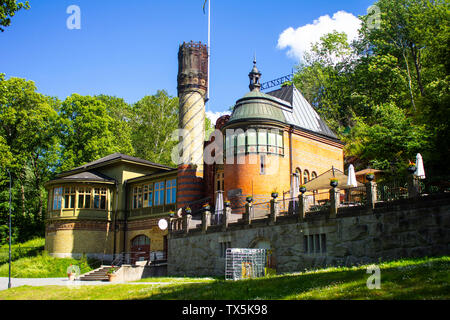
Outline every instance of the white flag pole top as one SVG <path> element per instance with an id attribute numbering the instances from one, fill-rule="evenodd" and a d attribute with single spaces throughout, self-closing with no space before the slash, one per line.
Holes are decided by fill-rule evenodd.
<path id="1" fill-rule="evenodd" d="M 357 187 L 357 183 L 356 178 L 354 167 L 351 163 L 348 169 L 348 174 L 347 185 L 355 187 Z"/>
<path id="2" fill-rule="evenodd" d="M 416 170 L 414 174 L 416 176 L 420 179 L 425 179 L 425 173 L 424 168 L 423 161 L 422 157 L 420 153 L 419 152 L 416 156 Z"/>
<path id="3" fill-rule="evenodd" d="M 208 70 L 207 89 L 207 101 L 209 101 L 210 95 L 210 62 L 211 50 L 210 52 L 211 46 L 211 19 L 210 21 L 211 15 L 211 0 L 208 0 Z"/>

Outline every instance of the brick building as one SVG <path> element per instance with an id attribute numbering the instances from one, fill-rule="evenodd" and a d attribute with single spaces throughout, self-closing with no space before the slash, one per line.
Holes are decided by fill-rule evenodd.
<path id="1" fill-rule="evenodd" d="M 176 169 L 122 154 L 114 154 L 58 175 L 56 179 L 48 182 L 46 186 L 49 192 L 46 225 L 46 250 L 54 256 L 78 256 L 84 254 L 110 261 L 121 252 L 133 253 L 135 260 L 162 258 L 167 254 L 167 228 L 157 226 L 161 219 L 167 219 L 174 211 L 178 216 L 183 215 L 188 207 L 194 212 L 201 204 L 208 203 L 214 206 L 218 193 L 222 193 L 224 200 L 230 200 L 234 215 L 240 216 L 246 198 L 250 196 L 256 201 L 267 201 L 274 190 L 282 196 L 296 197 L 298 186 L 314 178 L 333 167 L 343 171 L 343 145 L 293 84 L 265 93 L 261 92 L 261 75 L 255 62 L 249 75 L 250 83 L 250 92 L 236 102 L 231 115 L 219 118 L 216 123 L 216 131 L 210 141 L 204 142 L 205 99 L 207 90 L 207 46 L 193 42 L 181 44 L 179 52 L 178 95 L 180 100 L 179 127 L 187 133 L 180 138 L 180 160 Z M 206 158 L 215 158 L 212 163 Z"/>

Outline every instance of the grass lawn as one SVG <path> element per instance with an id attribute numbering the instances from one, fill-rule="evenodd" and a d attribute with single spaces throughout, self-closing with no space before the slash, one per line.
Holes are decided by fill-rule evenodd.
<path id="1" fill-rule="evenodd" d="M 12 261 L 14 261 L 24 257 L 29 257 L 37 255 L 44 250 L 45 240 L 44 238 L 36 238 L 20 244 L 13 244 L 11 247 L 12 257 Z M 7 244 L 0 247 L 0 265 L 8 263 L 9 259 L 9 245 Z"/>
<path id="2" fill-rule="evenodd" d="M 12 277 L 17 278 L 37 278 L 60 277 L 67 277 L 67 269 L 71 264 L 79 266 L 81 273 L 85 273 L 94 269 L 100 265 L 97 261 L 86 259 L 56 258 L 49 256 L 44 250 L 45 238 L 37 238 L 21 244 L 12 245 Z M 9 261 L 8 245 L 0 247 L 0 277 L 7 277 L 9 272 L 8 260 Z"/>
<path id="3" fill-rule="evenodd" d="M 11 299 L 27 299 L 48 300 L 52 299 L 99 300 L 156 299 L 175 299 L 196 300 L 200 299 L 235 300 L 247 300 L 262 299 L 266 300 L 281 299 L 293 300 L 300 299 L 450 299 L 450 256 L 435 258 L 408 259 L 382 263 L 378 264 L 381 270 L 381 289 L 369 290 L 366 285 L 367 279 L 370 275 L 366 273 L 366 266 L 362 266 L 346 268 L 330 268 L 293 274 L 278 275 L 264 278 L 236 281 L 228 281 L 216 279 L 198 278 L 150 278 L 141 280 L 147 282 L 160 282 L 152 285 L 138 284 L 125 284 L 94 286 L 82 286 L 77 289 L 71 289 L 65 286 L 39 287 L 32 287 L 26 286 L 0 291 L 0 300 Z"/>

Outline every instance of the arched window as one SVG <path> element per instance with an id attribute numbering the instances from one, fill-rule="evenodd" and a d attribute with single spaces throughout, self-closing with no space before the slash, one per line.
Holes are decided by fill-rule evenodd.
<path id="1" fill-rule="evenodd" d="M 309 174 L 308 170 L 304 170 L 303 175 L 304 184 L 306 184 L 309 180 Z"/>
<path id="2" fill-rule="evenodd" d="M 216 190 L 214 191 L 223 191 L 224 189 L 224 173 L 222 172 L 218 172 L 216 175 Z"/>
<path id="3" fill-rule="evenodd" d="M 150 240 L 147 236 L 143 235 L 138 235 L 140 236 L 136 236 L 132 241 L 132 245 L 133 247 L 137 246 L 148 245 L 150 244 Z"/>
<path id="4" fill-rule="evenodd" d="M 297 188 L 300 186 L 301 182 L 301 172 L 300 168 L 296 168 L 294 178 L 294 183 L 295 183 L 294 187 Z"/>
<path id="5" fill-rule="evenodd" d="M 311 180 L 315 179 L 316 177 L 317 179 L 317 174 L 314 170 L 311 174 Z"/>

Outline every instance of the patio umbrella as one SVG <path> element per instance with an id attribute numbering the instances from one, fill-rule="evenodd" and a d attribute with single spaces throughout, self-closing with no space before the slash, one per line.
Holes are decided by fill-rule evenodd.
<path id="1" fill-rule="evenodd" d="M 421 155 L 419 152 L 416 156 L 416 170 L 414 174 L 416 176 L 420 179 L 425 179 L 425 173 L 423 164 L 423 160 Z"/>
<path id="2" fill-rule="evenodd" d="M 348 174 L 347 185 L 349 186 L 356 187 L 358 186 L 355 173 L 354 167 L 351 163 L 348 169 Z"/>
<path id="3" fill-rule="evenodd" d="M 347 185 L 348 177 L 343 172 L 335 168 L 333 168 L 323 173 L 316 178 L 310 181 L 305 184 L 307 191 L 320 190 L 330 190 L 330 178 L 334 178 L 338 179 L 339 184 L 338 189 L 348 189 L 353 187 Z M 365 185 L 357 181 L 357 187 L 362 187 Z"/>
<path id="4" fill-rule="evenodd" d="M 215 207 L 215 218 L 216 224 L 218 224 L 220 223 L 224 208 L 223 193 L 224 192 L 219 190 L 217 193 Z"/>
<path id="5" fill-rule="evenodd" d="M 298 195 L 300 184 L 299 179 L 301 178 L 298 176 L 299 175 L 295 173 L 293 174 L 292 175 L 291 187 L 290 192 L 290 197 L 293 198 L 297 197 Z"/>

